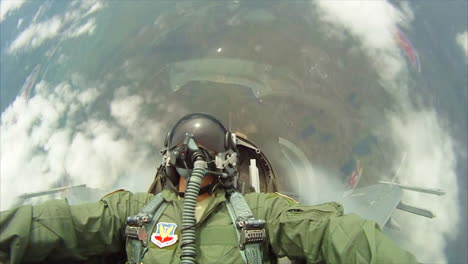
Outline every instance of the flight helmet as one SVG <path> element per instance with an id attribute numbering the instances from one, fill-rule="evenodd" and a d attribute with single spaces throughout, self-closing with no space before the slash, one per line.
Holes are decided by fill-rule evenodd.
<path id="1" fill-rule="evenodd" d="M 219 176 L 220 182 L 227 187 L 231 185 L 235 187 L 237 180 L 237 165 L 238 151 L 236 145 L 236 135 L 229 130 L 221 121 L 210 115 L 205 113 L 193 113 L 185 116 L 180 119 L 167 134 L 165 142 L 165 148 L 163 151 L 163 165 L 165 168 L 165 177 L 171 182 L 173 186 L 177 186 L 180 176 L 187 178 L 191 176 L 194 161 L 190 159 L 190 155 L 186 145 L 187 140 L 190 136 L 195 142 L 199 151 L 207 163 L 209 173 Z"/>

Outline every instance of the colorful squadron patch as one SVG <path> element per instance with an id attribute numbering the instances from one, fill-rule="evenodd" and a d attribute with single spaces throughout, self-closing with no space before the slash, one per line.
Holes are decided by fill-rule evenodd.
<path id="1" fill-rule="evenodd" d="M 156 228 L 156 232 L 151 235 L 151 241 L 156 245 L 161 248 L 166 247 L 172 245 L 176 243 L 178 239 L 178 236 L 174 234 L 177 227 L 178 226 L 174 223 L 169 223 L 161 222 L 157 224 Z"/>

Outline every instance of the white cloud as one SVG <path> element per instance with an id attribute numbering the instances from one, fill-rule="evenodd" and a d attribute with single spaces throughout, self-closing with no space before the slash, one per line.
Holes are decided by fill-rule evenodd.
<path id="1" fill-rule="evenodd" d="M 19 29 L 23 23 L 24 19 L 20 18 L 17 23 L 17 28 Z"/>
<path id="2" fill-rule="evenodd" d="M 26 1 L 27 0 L 4 0 L 0 1 L 0 23 L 12 12 L 17 9 L 21 8 Z"/>
<path id="3" fill-rule="evenodd" d="M 397 210 L 393 212 L 392 217 L 400 226 L 398 244 L 404 248 L 415 254 L 419 261 L 426 263 L 443 263 L 447 262 L 445 251 L 447 244 L 446 238 L 455 238 L 459 229 L 460 220 L 458 197 L 459 191 L 455 169 L 456 164 L 455 147 L 452 139 L 443 126 L 434 111 L 408 111 L 389 116 L 390 125 L 387 131 L 391 133 L 396 146 L 400 154 L 406 153 L 406 161 L 399 171 L 397 182 L 407 185 L 442 189 L 446 191 L 445 196 L 435 196 L 417 192 L 403 191 L 402 201 L 407 204 L 431 210 L 437 216 L 433 220 Z M 314 204 L 339 200 L 345 188 L 339 177 L 316 164 L 311 167 L 298 163 L 298 159 L 294 157 L 290 159 L 298 164 L 281 164 L 290 170 L 289 180 L 293 187 L 293 193 L 300 195 L 303 203 Z M 353 211 L 352 206 L 348 201 L 345 209 L 348 213 Z M 308 189 L 303 186 L 320 186 L 313 190 Z M 399 165 L 400 159 L 395 157 L 396 163 L 395 170 Z"/>
<path id="4" fill-rule="evenodd" d="M 49 11 L 51 9 L 53 2 L 51 1 L 47 1 L 43 4 L 42 4 L 36 12 L 32 20 L 32 23 L 37 23 L 37 21 L 43 17 L 45 13 Z"/>
<path id="5" fill-rule="evenodd" d="M 410 2 L 401 2 L 399 3 L 401 11 L 404 15 L 399 22 L 399 24 L 401 24 L 406 27 L 408 27 L 408 23 L 413 20 L 414 20 L 415 16 L 413 10 L 411 9 Z"/>
<path id="6" fill-rule="evenodd" d="M 137 126 L 138 117 L 140 116 L 141 109 L 141 105 L 143 102 L 143 98 L 137 95 L 130 96 L 116 99 L 111 103 L 111 114 L 120 124 L 128 129 Z"/>
<path id="7" fill-rule="evenodd" d="M 370 57 L 373 61 L 377 61 L 378 70 L 382 77 L 387 80 L 393 80 L 402 69 L 404 62 L 399 54 L 398 48 L 393 40 L 393 30 L 398 23 L 402 23 L 408 20 L 403 13 L 386 1 L 337 1 L 323 0 L 314 2 L 319 12 L 319 18 L 330 26 L 328 29 L 330 35 L 341 36 L 342 29 L 346 29 L 352 35 L 360 40 L 363 49 Z"/>
<path id="8" fill-rule="evenodd" d="M 381 77 L 380 83 L 395 100 L 399 105 L 395 107 L 400 111 L 388 117 L 391 128 L 386 131 L 392 133 L 395 142 L 401 153 L 407 153 L 407 164 L 402 168 L 400 180 L 403 184 L 445 189 L 447 193 L 444 197 L 430 196 L 421 193 L 405 192 L 403 200 L 408 204 L 430 209 L 439 216 L 435 219 L 431 220 L 403 213 L 395 212 L 395 216 L 401 220 L 402 232 L 406 239 L 405 247 L 409 248 L 422 262 L 446 262 L 445 252 L 446 238 L 454 236 L 459 222 L 459 205 L 457 201 L 458 190 L 455 166 L 454 144 L 452 139 L 434 111 L 414 107 L 408 95 L 408 73 L 405 69 L 405 63 L 393 38 L 393 33 L 398 25 L 410 29 L 410 23 L 415 17 L 408 3 L 400 4 L 401 11 L 386 1 L 325 1 L 314 2 L 318 10 L 319 18 L 328 25 L 327 29 L 331 31 L 330 35 L 340 41 L 346 38 L 342 32 L 347 32 L 360 43 L 360 47 L 369 57 L 373 61 L 377 71 Z M 461 34 L 456 38 L 459 43 L 463 37 L 466 42 L 466 35 Z"/>
<path id="9" fill-rule="evenodd" d="M 407 185 L 442 189 L 448 192 L 443 196 L 435 196 L 417 192 L 403 191 L 402 201 L 407 204 L 416 206 L 431 210 L 436 214 L 436 218 L 430 219 L 395 210 L 392 216 L 401 226 L 399 244 L 417 256 L 418 260 L 424 263 L 443 263 L 448 261 L 445 256 L 446 238 L 453 238 L 457 234 L 460 221 L 458 198 L 459 192 L 455 170 L 456 162 L 455 147 L 452 139 L 445 129 L 445 127 L 434 111 L 408 111 L 389 116 L 389 126 L 387 130 L 393 136 L 393 140 L 400 154 L 406 153 L 406 161 L 399 171 L 397 182 Z M 345 189 L 344 185 L 338 176 L 317 164 L 306 166 L 300 163 L 301 159 L 294 156 L 287 159 L 281 165 L 289 169 L 290 174 L 288 180 L 294 189 L 293 193 L 301 195 L 302 202 L 309 204 L 316 204 L 334 200 L 340 200 L 341 196 Z M 348 201 L 345 211 L 352 211 L 351 205 Z M 314 191 L 304 186 L 319 186 Z M 395 167 L 399 167 L 401 159 L 395 158 L 398 162 Z M 291 162 L 295 164 L 285 164 Z"/>
<path id="10" fill-rule="evenodd" d="M 322 19 L 327 22 L 340 26 L 345 26 L 355 35 L 362 38 L 363 43 L 366 47 L 380 49 L 385 49 L 392 48 L 392 36 L 389 30 L 394 26 L 401 16 L 401 13 L 391 5 L 384 1 L 348 1 L 344 2 L 340 1 L 318 1 L 317 4 L 323 12 Z"/>
<path id="11" fill-rule="evenodd" d="M 441 188 L 447 192 L 445 196 L 435 196 L 407 191 L 403 193 L 403 201 L 408 204 L 432 210 L 436 215 L 436 219 L 426 219 L 422 217 L 406 214 L 398 214 L 400 221 L 407 245 L 418 257 L 421 262 L 446 262 L 445 255 L 446 237 L 452 238 L 457 234 L 459 221 L 458 189 L 457 178 L 455 173 L 456 159 L 454 152 L 454 146 L 451 138 L 441 125 L 434 111 L 414 111 L 402 117 L 391 116 L 391 123 L 395 141 L 402 152 L 407 153 L 407 161 L 402 168 L 399 181 L 404 184 L 433 188 Z"/>
<path id="12" fill-rule="evenodd" d="M 76 2 L 72 2 L 69 7 L 69 8 L 65 13 L 63 16 L 64 21 L 69 22 L 77 22 L 100 10 L 104 7 L 104 5 L 101 1 L 97 0 L 83 0 L 85 1 Z M 82 3 L 79 6 L 78 3 Z"/>
<path id="13" fill-rule="evenodd" d="M 127 133 L 146 142 L 156 142 L 160 141 L 163 134 L 160 133 L 160 125 L 151 117 L 142 118 L 143 114 L 145 111 L 145 107 L 156 108 L 154 104 L 154 99 L 150 96 L 144 98 L 139 95 L 129 95 L 129 87 L 124 86 L 116 90 L 114 97 L 110 105 L 110 111 L 111 115 L 117 122 L 120 125 L 124 128 Z M 179 111 L 183 111 L 180 107 L 176 108 L 171 105 L 164 110 L 168 112 L 172 111 L 176 113 Z"/>
<path id="14" fill-rule="evenodd" d="M 84 24 L 79 26 L 80 27 L 70 29 L 67 33 L 67 36 L 72 37 L 77 37 L 84 34 L 91 35 L 93 34 L 96 27 L 95 19 L 91 19 Z"/>
<path id="15" fill-rule="evenodd" d="M 78 100 L 81 104 L 86 105 L 91 103 L 94 101 L 95 101 L 99 94 L 98 90 L 95 88 L 89 88 L 78 95 Z"/>
<path id="16" fill-rule="evenodd" d="M 63 53 L 59 55 L 57 60 L 57 64 L 63 64 L 67 63 L 68 59 L 68 57 L 64 54 Z"/>
<path id="17" fill-rule="evenodd" d="M 20 34 L 12 43 L 9 48 L 9 53 L 14 53 L 19 50 L 29 48 L 36 48 L 41 45 L 45 41 L 54 38 L 59 35 L 63 25 L 61 18 L 56 16 L 44 22 L 36 24 L 32 24 L 22 32 Z"/>
<path id="18" fill-rule="evenodd" d="M 104 84 L 97 84 L 88 81 L 82 76 L 73 73 L 71 79 L 54 86 L 42 81 L 36 85 L 34 96 L 27 100 L 23 97 L 18 97 L 2 114 L 0 130 L 1 149 L 0 172 L 1 189 L 0 196 L 0 210 L 8 209 L 16 196 L 22 193 L 39 191 L 65 184 L 86 184 L 90 187 L 106 190 L 123 187 L 135 191 L 145 191 L 151 182 L 156 168 L 155 146 L 164 139 L 160 123 L 165 119 L 145 115 L 144 107 L 154 108 L 154 102 L 130 93 L 132 87 L 123 87 L 117 90 L 112 101 L 107 103 L 109 108 L 101 106 L 107 102 L 99 96 L 106 88 Z"/>
<path id="19" fill-rule="evenodd" d="M 332 172 L 328 171 L 319 164 L 311 164 L 311 166 L 306 166 L 306 164 L 302 164 L 300 160 L 292 157 L 288 161 L 284 161 L 282 165 L 286 168 L 291 168 L 294 170 L 289 170 L 291 174 L 288 177 L 288 181 L 290 181 L 292 188 L 294 194 L 298 195 L 301 203 L 309 205 L 314 205 L 333 201 L 337 201 L 346 190 L 345 185 L 340 181 L 340 177 Z M 321 186 L 313 191 L 311 191 L 310 186 Z"/>
<path id="20" fill-rule="evenodd" d="M 90 0 L 86 0 L 82 2 L 82 9 L 85 9 L 86 11 L 85 16 L 88 16 L 98 11 L 104 7 L 104 4 L 101 3 L 103 2 Z"/>
<path id="21" fill-rule="evenodd" d="M 65 158 L 67 157 L 67 153 L 69 153 L 70 143 L 72 132 L 70 129 L 60 129 L 51 132 L 51 135 L 48 141 L 44 144 L 44 148 L 47 153 L 47 163 L 52 174 L 57 175 L 63 175 L 67 174 L 65 163 Z"/>
<path id="22" fill-rule="evenodd" d="M 121 172 L 125 170 L 127 154 L 132 152 L 128 143 L 123 140 L 119 140 L 114 137 L 110 131 L 101 131 L 101 133 L 93 133 L 94 137 L 90 137 L 86 136 L 82 133 L 77 133 L 73 138 L 70 148 L 69 154 L 66 159 L 65 165 L 70 176 L 74 179 L 79 179 L 90 186 L 99 187 L 108 186 L 109 183 L 113 183 L 119 177 Z"/>
<path id="23" fill-rule="evenodd" d="M 468 64 L 468 31 L 465 31 L 465 32 L 457 34 L 456 39 L 456 43 L 461 47 L 464 52 L 467 64 Z"/>
<path id="24" fill-rule="evenodd" d="M 13 197 L 22 193 L 47 189 L 67 173 L 64 161 L 69 153 L 69 146 L 72 139 L 72 129 L 61 126 L 61 119 L 66 118 L 68 114 L 68 105 L 83 98 L 81 103 L 91 103 L 96 98 L 94 90 L 83 89 L 83 92 L 76 92 L 70 89 L 70 85 L 65 82 L 58 85 L 54 88 L 42 81 L 36 85 L 35 94 L 30 100 L 19 96 L 2 114 L 1 129 L 1 158 L 0 162 L 1 197 L 0 207 L 4 209 L 11 205 Z M 17 184 L 17 182 L 26 182 L 29 184 Z M 73 94 L 80 94 L 74 97 Z"/>
<path id="25" fill-rule="evenodd" d="M 36 113 L 40 112 L 36 119 L 34 124 L 31 129 L 29 136 L 30 141 L 35 145 L 43 145 L 49 140 L 49 136 L 57 129 L 58 123 L 60 116 L 60 112 L 58 112 L 64 108 L 60 107 L 56 107 L 53 103 L 52 105 L 49 100 L 40 96 L 32 97 L 28 102 L 28 108 Z"/>
<path id="26" fill-rule="evenodd" d="M 77 4 L 72 2 L 66 12 L 61 15 L 57 15 L 50 19 L 41 22 L 37 22 L 42 16 L 44 12 L 50 8 L 50 4 L 45 4 L 40 7 L 31 23 L 24 31 L 19 34 L 8 48 L 8 52 L 12 54 L 21 51 L 25 51 L 37 48 L 48 40 L 58 38 L 62 41 L 67 39 L 74 38 L 86 35 L 92 35 L 97 27 L 95 18 L 89 19 L 86 23 L 81 23 L 84 19 L 102 9 L 104 6 L 101 1 L 91 0 L 81 1 L 81 5 L 77 6 Z"/>

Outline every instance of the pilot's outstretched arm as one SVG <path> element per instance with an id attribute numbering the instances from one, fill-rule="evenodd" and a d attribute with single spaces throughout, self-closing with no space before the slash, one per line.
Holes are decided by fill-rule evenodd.
<path id="1" fill-rule="evenodd" d="M 286 256 L 304 259 L 309 263 L 324 262 L 331 263 L 417 263 L 416 258 L 410 253 L 402 249 L 382 232 L 376 223 L 362 218 L 354 214 L 344 215 L 342 205 L 335 203 L 329 203 L 316 206 L 306 206 L 302 205 L 276 194 L 255 194 L 247 196 L 249 200 L 256 200 L 253 211 L 258 217 L 266 219 L 268 239 L 275 254 L 279 256 Z"/>
<path id="2" fill-rule="evenodd" d="M 151 196 L 144 194 L 133 194 L 123 191 L 105 197 L 97 203 L 69 206 L 66 200 L 52 200 L 36 206 L 23 206 L 0 213 L 0 263 L 46 262 L 67 259 L 85 260 L 91 256 L 121 251 L 124 247 L 125 239 L 124 235 L 127 216 L 138 212 Z"/>

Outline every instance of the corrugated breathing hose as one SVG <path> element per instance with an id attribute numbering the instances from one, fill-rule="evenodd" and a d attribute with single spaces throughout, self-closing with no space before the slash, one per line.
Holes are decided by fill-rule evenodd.
<path id="1" fill-rule="evenodd" d="M 195 214 L 195 209 L 200 189 L 200 186 L 204 178 L 207 173 L 206 162 L 198 158 L 194 163 L 194 168 L 186 189 L 185 194 L 184 204 L 182 214 L 182 234 L 181 249 L 182 247 L 181 262 L 183 264 L 194 264 L 197 255 L 195 242 L 196 236 L 196 232 L 195 227 L 196 223 Z"/>

